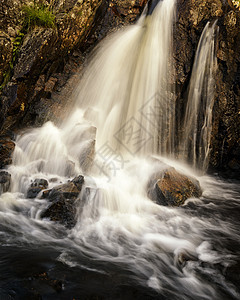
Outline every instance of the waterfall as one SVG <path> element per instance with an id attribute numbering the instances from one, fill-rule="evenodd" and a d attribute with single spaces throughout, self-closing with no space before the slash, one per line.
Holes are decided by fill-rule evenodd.
<path id="1" fill-rule="evenodd" d="M 0 244 L 5 246 L 4 253 L 0 252 L 0 262 L 5 288 L 19 286 L 22 256 L 31 270 L 24 273 L 24 283 L 30 287 L 38 280 L 42 291 L 48 289 L 49 298 L 85 298 L 84 286 L 88 282 L 90 293 L 94 288 L 94 284 L 103 289 L 103 299 L 183 299 L 210 300 L 227 299 L 229 294 L 235 300 L 240 296 L 220 271 L 227 275 L 228 267 L 237 261 L 227 244 L 239 239 L 239 220 L 235 229 L 228 217 L 230 208 L 237 212 L 237 193 L 232 191 L 235 186 L 220 182 L 208 176 L 200 177 L 189 167 L 173 160 L 175 141 L 175 106 L 174 71 L 172 60 L 172 33 L 175 14 L 175 0 L 149 1 L 149 7 L 136 24 L 120 30 L 104 40 L 95 51 L 89 61 L 76 91 L 76 100 L 70 114 L 59 127 L 49 121 L 41 127 L 26 131 L 17 137 L 12 166 L 7 170 L 12 175 L 11 192 L 0 195 Z M 199 43 L 192 72 L 184 123 L 184 133 L 181 146 L 185 159 L 188 155 L 193 163 L 207 165 L 211 132 L 214 85 L 216 22 L 212 26 L 208 23 L 204 30 Z M 181 209 L 159 205 L 148 198 L 148 184 L 162 176 L 167 167 L 173 167 L 181 173 L 197 177 L 203 190 L 202 198 L 189 198 Z M 43 198 L 40 193 L 37 198 L 27 199 L 28 189 L 35 179 L 49 182 L 48 189 L 67 183 L 68 188 L 74 183 L 68 181 L 78 175 L 84 175 L 84 181 L 80 194 L 75 189 L 73 199 Z M 41 217 L 51 205 L 56 205 L 59 213 L 65 216 L 70 205 L 73 210 L 74 227 L 68 229 L 60 224 Z M 113 278 L 124 290 L 120 297 L 108 297 L 105 282 Z M 125 292 L 133 283 L 143 296 L 139 298 L 135 291 L 127 298 Z M 32 268 L 34 254 L 41 263 L 36 273 Z M 97 280 L 96 274 L 103 276 L 103 287 Z M 10 275 L 4 270 L 11 261 Z M 61 281 L 55 280 L 55 272 L 60 273 Z M 92 295 L 86 299 L 98 298 L 98 293 Z M 52 288 L 44 288 L 49 280 Z M 59 207 L 59 200 L 64 203 L 63 208 Z M 212 215 L 218 215 L 218 219 L 213 220 Z M 25 293 L 23 299 L 30 298 Z M 116 288 L 112 286 L 109 293 Z M 235 242 L 233 247 L 239 248 Z"/>
<path id="2" fill-rule="evenodd" d="M 151 15 L 143 16 L 137 24 L 115 34 L 104 42 L 97 51 L 97 55 L 92 60 L 79 87 L 79 92 L 77 104 L 80 108 L 84 107 L 91 111 L 88 116 L 98 131 L 97 142 L 99 148 L 108 142 L 115 151 L 128 152 L 134 155 L 142 153 L 148 154 L 153 153 L 167 154 L 173 151 L 174 106 L 174 90 L 171 85 L 171 80 L 174 73 L 172 62 L 172 32 L 174 17 L 175 0 L 159 1 Z M 73 124 L 78 117 L 76 113 L 70 120 Z"/>
<path id="3" fill-rule="evenodd" d="M 76 102 L 71 114 L 60 127 L 55 126 L 52 122 L 48 122 L 41 128 L 34 129 L 17 138 L 16 147 L 13 159 L 13 165 L 17 167 L 17 173 L 11 190 L 24 192 L 27 188 L 28 178 L 37 173 L 65 176 L 73 176 L 84 172 L 84 160 L 88 155 L 89 146 L 95 145 L 95 134 L 97 129 L 96 146 L 96 161 L 100 155 L 103 159 L 102 151 L 110 151 L 116 156 L 122 157 L 122 164 L 126 160 L 141 154 L 149 155 L 153 153 L 168 154 L 173 152 L 174 133 L 173 135 L 175 106 L 174 99 L 174 91 L 172 87 L 171 80 L 174 73 L 172 62 L 172 30 L 174 18 L 175 0 L 165 0 L 158 3 L 151 15 L 143 15 L 136 25 L 125 28 L 105 39 L 97 49 L 91 59 L 76 92 Z M 95 162 L 94 166 L 96 170 L 99 163 Z"/>
<path id="4" fill-rule="evenodd" d="M 208 22 L 203 30 L 196 53 L 190 81 L 187 103 L 184 121 L 182 139 L 182 156 L 192 162 L 193 166 L 201 169 L 206 170 L 208 165 L 212 128 L 212 111 L 214 102 L 215 82 L 214 78 L 217 62 L 215 51 L 216 46 L 215 42 L 218 29 L 216 25 L 217 21 L 215 21 L 212 25 Z"/>

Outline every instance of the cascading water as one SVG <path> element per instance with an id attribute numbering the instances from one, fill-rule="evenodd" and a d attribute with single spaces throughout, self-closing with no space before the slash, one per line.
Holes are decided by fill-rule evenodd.
<path id="1" fill-rule="evenodd" d="M 165 154 L 173 151 L 173 127 L 175 106 L 174 105 L 174 91 L 170 84 L 170 80 L 173 75 L 172 56 L 172 32 L 175 0 L 167 0 L 159 3 L 150 16 L 143 16 L 136 25 L 122 31 L 105 41 L 90 64 L 80 85 L 77 105 L 83 108 L 91 109 L 87 116 L 98 129 L 97 143 L 99 148 L 108 141 L 115 150 L 126 151 L 132 153 L 160 153 Z M 79 116 L 77 112 L 67 121 L 71 124 L 75 123 Z M 127 141 L 129 130 L 134 133 L 134 141 Z M 141 144 L 148 139 L 146 144 Z"/>
<path id="2" fill-rule="evenodd" d="M 25 133 L 17 138 L 12 167 L 8 170 L 12 175 L 11 193 L 2 194 L 0 204 L 0 242 L 2 246 L 0 261 L 2 268 L 0 279 L 6 283 L 0 290 L 3 296 L 9 296 L 8 279 L 15 275 L 19 282 L 19 261 L 27 262 L 24 266 L 24 274 L 29 277 L 36 269 L 29 271 L 28 265 L 36 265 L 35 252 L 42 263 L 36 267 L 55 276 L 66 277 L 66 287 L 57 295 L 45 290 L 46 299 L 69 299 L 87 296 L 93 290 L 109 299 L 214 299 L 239 299 L 237 288 L 224 277 L 224 270 L 237 261 L 237 254 L 232 251 L 231 242 L 239 239 L 238 224 L 225 216 L 225 210 L 236 212 L 239 196 L 236 185 L 223 183 L 207 176 L 197 177 L 203 189 L 202 199 L 189 199 L 183 208 L 172 208 L 157 205 L 147 197 L 146 187 L 151 176 L 165 169 L 167 164 L 188 175 L 193 175 L 194 171 L 172 160 L 156 156 L 156 152 L 164 155 L 173 153 L 175 98 L 170 82 L 174 73 L 171 62 L 171 40 L 175 0 L 165 0 L 159 2 L 150 15 L 142 17 L 137 24 L 114 34 L 102 44 L 93 57 L 79 85 L 76 104 L 70 117 L 59 128 L 49 121 L 42 127 Z M 49 205 L 46 200 L 39 198 L 32 200 L 26 198 L 27 189 L 34 178 L 48 179 L 50 188 L 80 174 L 85 175 L 85 184 L 76 202 L 77 210 L 77 222 L 74 228 L 67 230 L 60 224 L 40 219 L 41 212 Z M 96 128 L 97 128 L 96 155 L 92 168 L 84 164 L 89 156 L 89 149 L 95 145 Z M 6 262 L 16 260 L 17 273 L 8 271 Z M 103 288 L 96 284 L 94 276 L 103 277 Z M 112 293 L 109 298 L 105 289 L 106 285 Z M 93 285 L 84 281 L 83 271 L 87 278 Z M 213 220 L 212 215 L 218 212 L 218 219 Z M 129 295 L 127 290 L 134 287 L 133 294 Z M 227 242 L 223 247 L 221 239 Z M 18 290 L 18 284 L 11 289 Z M 211 38 L 205 43 L 211 43 Z M 113 290 L 111 284 L 117 288 Z"/>
<path id="3" fill-rule="evenodd" d="M 211 139 L 212 125 L 212 110 L 214 102 L 214 84 L 215 86 L 214 76 L 217 64 L 215 52 L 216 44 L 215 46 L 216 35 L 219 28 L 216 26 L 217 20 L 212 25 L 208 22 L 205 27 L 201 36 L 198 46 L 192 71 L 188 96 L 188 100 L 186 110 L 184 122 L 182 142 L 181 148 L 182 146 L 183 157 L 188 158 L 193 164 L 196 167 L 206 170 L 208 166 L 209 152 Z"/>

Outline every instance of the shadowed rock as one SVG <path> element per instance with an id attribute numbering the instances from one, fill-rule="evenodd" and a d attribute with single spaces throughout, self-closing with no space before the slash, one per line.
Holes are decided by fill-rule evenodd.
<path id="1" fill-rule="evenodd" d="M 12 157 L 11 159 L 15 146 L 14 142 L 10 141 L 11 140 L 0 139 L 0 168 L 4 168 L 7 164 L 8 165 L 12 163 Z"/>
<path id="2" fill-rule="evenodd" d="M 48 181 L 44 179 L 35 179 L 33 183 L 31 185 L 27 192 L 27 198 L 36 198 L 40 191 L 41 192 L 43 190 L 48 188 Z"/>
<path id="3" fill-rule="evenodd" d="M 76 177 L 71 181 L 65 184 L 60 185 L 53 188 L 54 189 L 48 190 L 43 192 L 43 198 L 47 199 L 51 202 L 48 208 L 43 212 L 41 217 L 50 219 L 51 221 L 55 221 L 66 226 L 69 229 L 73 227 L 76 223 L 76 217 L 75 219 L 76 211 L 75 200 L 77 199 L 79 194 L 81 191 L 84 181 L 84 177 L 80 175 Z"/>
<path id="4" fill-rule="evenodd" d="M 7 192 L 9 190 L 11 182 L 11 174 L 9 174 L 9 173 L 5 171 L 1 171 L 0 174 L 0 196 L 3 193 Z"/>

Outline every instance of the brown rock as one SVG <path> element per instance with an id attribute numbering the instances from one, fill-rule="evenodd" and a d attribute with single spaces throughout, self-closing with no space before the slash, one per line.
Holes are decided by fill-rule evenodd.
<path id="1" fill-rule="evenodd" d="M 10 141 L 11 140 L 6 140 L 0 139 L 0 168 L 4 168 L 7 164 L 8 165 L 12 163 L 12 157 L 11 159 L 15 146 L 14 142 Z"/>
<path id="2" fill-rule="evenodd" d="M 10 38 L 7 34 L 0 30 L 0 86 L 4 78 L 4 73 L 10 69 L 10 68 L 9 64 L 12 59 L 12 54 L 13 46 L 12 42 Z"/>
<path id="3" fill-rule="evenodd" d="M 189 198 L 194 197 L 200 197 L 202 193 L 199 183 L 196 179 L 188 177 L 178 172 L 173 168 L 169 168 L 160 174 L 154 175 L 149 184 L 148 189 L 148 196 L 157 203 L 161 205 L 170 206 L 179 206 L 183 205 L 185 201 Z"/>

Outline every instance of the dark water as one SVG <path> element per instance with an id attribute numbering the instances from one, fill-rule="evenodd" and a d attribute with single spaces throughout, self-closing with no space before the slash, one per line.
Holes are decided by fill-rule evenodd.
<path id="1" fill-rule="evenodd" d="M 208 224 L 201 232 L 201 241 L 198 255 L 193 255 L 187 252 L 176 262 L 172 253 L 162 253 L 161 260 L 155 251 L 143 252 L 144 260 L 140 260 L 143 245 L 139 244 L 137 251 L 123 235 L 121 243 L 131 255 L 126 256 L 126 261 L 114 259 L 115 254 L 111 253 L 113 259 L 101 259 L 88 249 L 88 242 L 82 244 L 82 248 L 77 247 L 74 235 L 61 226 L 53 223 L 30 218 L 29 213 L 34 202 L 29 201 L 29 205 L 12 206 L 2 207 L 0 231 L 0 299 L 158 299 L 239 299 L 240 269 L 240 236 L 239 232 L 240 224 L 240 192 L 238 183 L 220 181 L 206 176 L 203 184 L 209 188 L 203 195 L 201 202 L 189 201 L 184 207 L 177 209 L 192 220 L 196 218 Z M 159 269 L 159 273 L 163 280 L 161 291 L 149 285 L 148 281 L 152 263 Z M 184 284 L 185 272 L 190 272 L 201 284 L 201 289 L 192 291 Z M 136 267 L 132 268 L 129 258 L 135 259 L 138 264 L 149 263 L 149 269 L 145 266 L 146 273 L 136 271 Z M 193 238 L 194 220 L 185 231 L 187 238 Z M 97 235 L 91 238 L 92 245 L 99 243 Z M 209 286 L 214 290 L 215 294 L 209 295 Z M 163 259 L 165 254 L 169 260 Z M 175 222 L 176 230 L 179 224 Z M 98 247 L 98 252 L 104 246 Z M 203 288 L 206 284 L 206 294 Z M 175 281 L 175 288 L 171 287 Z M 173 271 L 173 264 L 176 268 Z M 167 261 L 171 261 L 168 266 Z"/>

